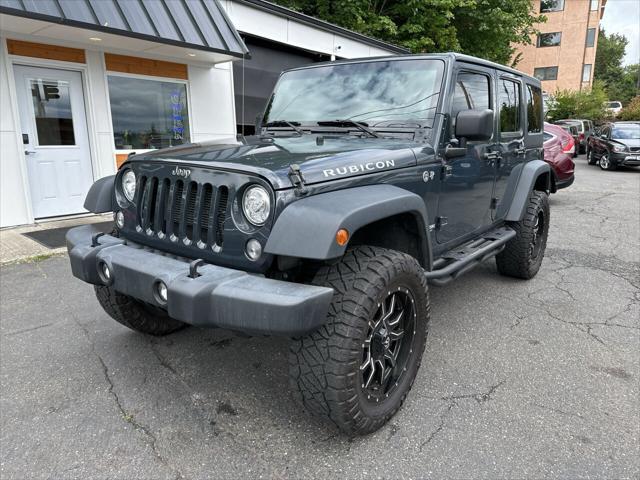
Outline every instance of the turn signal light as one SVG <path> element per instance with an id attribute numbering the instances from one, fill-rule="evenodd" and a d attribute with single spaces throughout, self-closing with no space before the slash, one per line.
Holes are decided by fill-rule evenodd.
<path id="1" fill-rule="evenodd" d="M 339 246 L 343 246 L 346 245 L 349 239 L 349 232 L 345 229 L 339 229 L 336 234 L 336 242 Z"/>

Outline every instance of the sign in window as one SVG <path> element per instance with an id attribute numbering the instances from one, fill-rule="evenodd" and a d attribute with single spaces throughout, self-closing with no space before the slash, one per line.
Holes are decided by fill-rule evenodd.
<path id="1" fill-rule="evenodd" d="M 75 145 L 75 139 L 72 115 L 69 82 L 61 81 L 36 79 L 30 80 L 31 95 L 33 102 L 36 128 L 39 146 L 46 146 Z"/>
<path id="2" fill-rule="evenodd" d="M 185 83 L 138 78 L 115 75 L 109 75 L 108 82 L 115 148 L 120 150 L 165 148 L 190 142 L 186 87 Z"/>

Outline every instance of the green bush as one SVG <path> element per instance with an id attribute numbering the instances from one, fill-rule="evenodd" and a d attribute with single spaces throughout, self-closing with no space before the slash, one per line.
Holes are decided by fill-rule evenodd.
<path id="1" fill-rule="evenodd" d="M 565 118 L 572 118 L 589 119 L 595 121 L 603 120 L 607 115 L 604 105 L 608 99 L 605 90 L 600 82 L 595 82 L 591 90 L 574 91 L 566 90 L 557 91 L 552 97 L 547 114 L 548 119 L 553 121 Z"/>
<path id="2" fill-rule="evenodd" d="M 640 121 L 640 96 L 635 96 L 629 103 L 628 105 L 624 107 L 618 116 L 619 119 L 627 121 L 632 120 L 636 120 Z"/>

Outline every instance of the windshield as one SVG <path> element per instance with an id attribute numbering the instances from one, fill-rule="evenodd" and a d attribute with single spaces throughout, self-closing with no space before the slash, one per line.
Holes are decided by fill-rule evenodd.
<path id="1" fill-rule="evenodd" d="M 612 133 L 611 138 L 620 140 L 627 139 L 633 139 L 635 140 L 640 139 L 640 124 L 628 124 L 630 125 L 617 126 L 612 129 Z"/>
<path id="2" fill-rule="evenodd" d="M 370 127 L 431 127 L 435 116 L 444 67 L 443 60 L 399 60 L 330 65 L 287 72 L 279 80 L 265 113 L 265 123 L 285 120 L 302 124 L 321 121 L 346 120 L 361 122 Z"/>

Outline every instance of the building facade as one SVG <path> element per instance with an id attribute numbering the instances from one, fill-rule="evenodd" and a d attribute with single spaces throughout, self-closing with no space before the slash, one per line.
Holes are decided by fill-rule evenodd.
<path id="1" fill-rule="evenodd" d="M 94 180 L 113 174 L 129 154 L 186 143 L 235 137 L 237 130 L 252 129 L 257 111 L 261 111 L 281 70 L 314 61 L 404 53 L 401 49 L 260 0 L 192 0 L 188 1 L 142 0 L 39 0 L 35 2 L 0 0 L 0 227 L 29 224 L 37 220 L 84 213 L 83 199 Z"/>
<path id="2" fill-rule="evenodd" d="M 541 79 L 544 91 L 552 95 L 557 90 L 579 90 L 592 87 L 593 74 L 597 45 L 600 19 L 604 13 L 606 0 L 533 0 L 534 10 L 546 16 L 547 22 L 537 25 L 540 34 L 533 37 L 531 45 L 519 45 L 514 59 L 519 59 L 517 69 Z"/>

